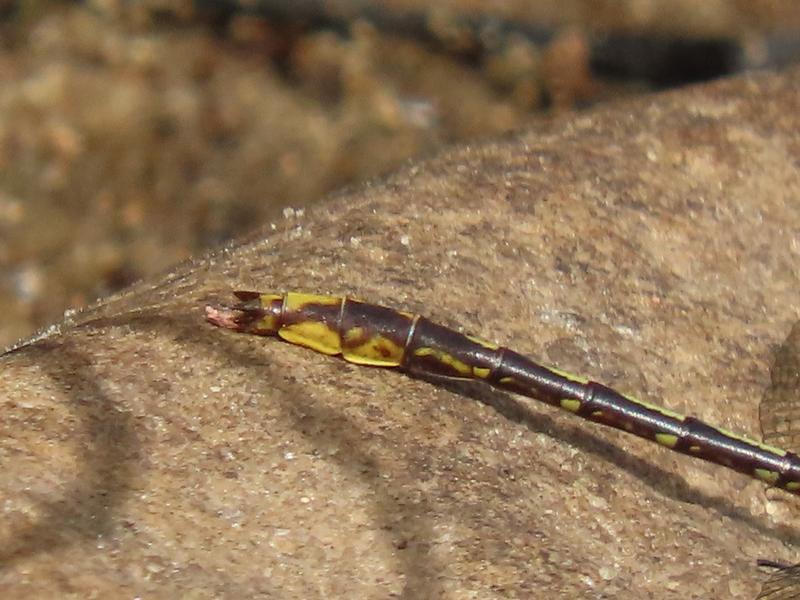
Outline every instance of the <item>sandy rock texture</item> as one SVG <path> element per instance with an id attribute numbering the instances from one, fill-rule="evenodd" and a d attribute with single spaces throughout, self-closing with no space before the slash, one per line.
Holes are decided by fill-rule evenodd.
<path id="1" fill-rule="evenodd" d="M 798 54 L 800 11 L 795 0 L 554 0 L 462 0 L 367 2 L 360 0 L 236 0 L 38 3 L 0 2 L 0 348 L 61 317 L 65 309 L 77 309 L 215 246 L 281 214 L 282 208 L 308 206 L 336 189 L 393 172 L 411 158 L 434 155 L 445 146 L 517 131 L 553 114 L 752 67 L 783 64 Z"/>
<path id="2" fill-rule="evenodd" d="M 757 557 L 796 562 L 798 503 L 738 474 L 695 461 L 538 404 L 477 386 L 440 386 L 392 372 L 352 366 L 287 344 L 221 331 L 204 323 L 203 305 L 235 288 L 343 293 L 411 310 L 503 343 L 528 355 L 735 430 L 758 437 L 757 404 L 769 381 L 770 354 L 798 317 L 800 230 L 800 70 L 739 78 L 562 119 L 518 135 L 457 148 L 263 229 L 259 234 L 108 299 L 0 358 L 0 592 L 5 596 L 362 598 L 754 598 L 765 575 L 754 566 Z"/>
<path id="3" fill-rule="evenodd" d="M 363 24 L 338 33 L 323 29 L 304 30 L 243 15 L 232 19 L 222 33 L 192 17 L 182 26 L 159 26 L 157 16 L 143 23 L 125 13 L 139 11 L 144 3 L 104 3 L 106 11 L 80 3 L 54 7 L 35 18 L 0 23 L 0 348 L 61 317 L 66 307 L 78 308 L 156 273 L 280 215 L 283 207 L 303 207 L 344 186 L 392 172 L 412 156 L 430 156 L 449 143 L 521 129 L 542 115 L 546 69 L 565 107 L 578 100 L 565 90 L 585 88 L 586 59 L 568 35 L 542 54 L 532 42 L 517 40 L 481 67 L 457 60 L 409 37 L 388 34 Z M 164 2 L 149 7 L 163 18 Z"/>

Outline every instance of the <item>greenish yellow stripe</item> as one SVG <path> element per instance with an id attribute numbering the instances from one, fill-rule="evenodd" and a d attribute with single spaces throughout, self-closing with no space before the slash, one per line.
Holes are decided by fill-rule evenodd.
<path id="1" fill-rule="evenodd" d="M 759 468 L 755 468 L 754 473 L 755 477 L 771 485 L 775 485 L 779 478 L 779 473 L 770 470 Z"/>
<path id="2" fill-rule="evenodd" d="M 678 442 L 678 438 L 676 435 L 663 433 L 656 433 L 655 438 L 656 442 L 663 446 L 671 449 L 675 447 Z"/>
<path id="3" fill-rule="evenodd" d="M 581 406 L 581 401 L 576 399 L 569 398 L 565 398 L 560 400 L 560 404 L 561 408 L 573 413 L 577 413 Z"/>

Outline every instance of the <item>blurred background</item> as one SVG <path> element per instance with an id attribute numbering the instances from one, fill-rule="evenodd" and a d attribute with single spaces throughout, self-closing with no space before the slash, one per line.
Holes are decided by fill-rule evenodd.
<path id="1" fill-rule="evenodd" d="M 168 0 L 59 2 L 0 0 L 0 349 L 74 309 L 262 225 L 293 217 L 330 191 L 376 177 L 451 143 L 465 142 L 518 129 L 569 111 L 753 69 L 778 68 L 800 59 L 800 4 L 795 0 L 307 0 Z"/>

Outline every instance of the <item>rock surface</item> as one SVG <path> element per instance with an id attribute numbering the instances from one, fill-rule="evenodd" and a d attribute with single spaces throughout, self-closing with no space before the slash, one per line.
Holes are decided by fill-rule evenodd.
<path id="1" fill-rule="evenodd" d="M 236 288 L 346 294 L 418 312 L 663 405 L 758 438 L 758 401 L 769 382 L 769 356 L 798 317 L 800 226 L 800 70 L 730 80 L 564 119 L 515 136 L 452 150 L 374 184 L 348 192 L 219 252 L 113 297 L 0 358 L 0 562 L 0 590 L 5 597 L 52 596 L 407 598 L 753 598 L 763 578 L 755 559 L 797 561 L 796 501 L 740 476 L 518 398 L 475 386 L 443 387 L 388 371 L 360 368 L 282 343 L 220 331 L 203 322 L 203 304 Z"/>

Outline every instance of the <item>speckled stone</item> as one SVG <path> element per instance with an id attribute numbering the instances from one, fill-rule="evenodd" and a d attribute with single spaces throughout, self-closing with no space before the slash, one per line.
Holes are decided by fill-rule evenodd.
<path id="1" fill-rule="evenodd" d="M 412 310 L 506 344 L 526 354 L 737 431 L 758 436 L 758 401 L 768 384 L 771 353 L 798 317 L 800 219 L 800 70 L 775 75 L 752 75 L 551 122 L 531 132 L 453 150 L 283 221 L 233 246 L 113 297 L 0 359 L 0 593 L 5 597 L 222 597 L 333 598 L 753 598 L 765 576 L 754 564 L 757 558 L 796 562 L 797 502 L 733 472 L 698 462 L 535 403 L 475 386 L 441 387 L 388 371 L 360 368 L 276 341 L 238 335 L 204 324 L 203 303 L 234 288 L 342 293 Z"/>

